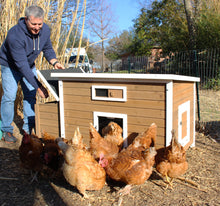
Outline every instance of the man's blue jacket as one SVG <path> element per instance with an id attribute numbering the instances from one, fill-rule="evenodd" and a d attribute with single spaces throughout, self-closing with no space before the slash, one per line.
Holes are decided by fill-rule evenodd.
<path id="1" fill-rule="evenodd" d="M 49 61 L 54 58 L 56 58 L 56 55 L 52 47 L 52 44 L 50 38 L 50 30 L 48 26 L 44 22 L 43 26 L 38 35 L 34 35 L 29 32 L 26 25 L 24 17 L 19 19 L 18 24 L 12 27 L 8 32 L 7 36 L 0 49 L 0 64 L 9 67 L 18 71 L 22 73 L 22 74 L 36 90 L 39 86 L 37 79 L 34 77 L 34 73 L 30 70 L 35 66 L 35 61 L 42 50 L 45 58 Z"/>

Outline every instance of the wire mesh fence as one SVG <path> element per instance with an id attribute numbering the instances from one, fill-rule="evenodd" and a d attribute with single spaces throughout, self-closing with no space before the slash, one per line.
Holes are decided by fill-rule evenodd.
<path id="1" fill-rule="evenodd" d="M 167 55 L 160 55 L 148 57 L 144 56 L 138 57 L 133 56 L 131 57 L 129 56 L 120 60 L 111 63 L 110 72 L 115 73 L 146 73 L 169 74 L 176 74 L 190 76 L 200 77 L 200 82 L 198 85 L 199 93 L 198 93 L 200 109 L 199 108 L 200 113 L 199 117 L 201 122 L 211 123 L 220 121 L 220 113 L 219 109 L 220 95 L 220 49 L 216 48 L 217 49 L 209 49 L 188 51 L 178 52 L 173 52 Z"/>

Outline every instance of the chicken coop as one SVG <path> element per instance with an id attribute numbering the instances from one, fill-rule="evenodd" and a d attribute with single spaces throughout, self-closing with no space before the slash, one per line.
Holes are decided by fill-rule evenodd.
<path id="1" fill-rule="evenodd" d="M 36 117 L 36 133 L 39 137 L 44 130 L 54 136 L 68 137 L 72 137 L 77 126 L 84 137 L 84 142 L 88 145 L 90 139 L 89 134 L 89 123 L 91 122 L 99 132 L 111 121 L 114 121 L 122 127 L 123 131 L 124 145 L 125 147 L 140 133 L 145 131 L 154 122 L 157 126 L 157 133 L 156 148 L 160 148 L 169 145 L 172 137 L 171 131 L 174 129 L 179 141 L 186 149 L 190 146 L 195 146 L 195 140 L 196 102 L 196 82 L 200 82 L 200 78 L 179 75 L 161 74 L 136 74 L 84 73 L 76 72 L 72 69 L 67 71 L 63 70 L 44 70 L 38 71 L 39 77 L 44 83 L 50 92 L 54 97 L 54 101 L 43 103 L 36 103 L 35 107 Z"/>

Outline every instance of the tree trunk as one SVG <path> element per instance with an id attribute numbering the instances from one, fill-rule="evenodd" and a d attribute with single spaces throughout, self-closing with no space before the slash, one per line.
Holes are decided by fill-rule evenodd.
<path id="1" fill-rule="evenodd" d="M 101 68 L 103 73 L 105 70 L 105 62 L 104 57 L 105 53 L 104 48 L 104 43 L 102 40 L 102 63 Z"/>
<path id="2" fill-rule="evenodd" d="M 189 49 L 192 50 L 196 49 L 196 33 L 195 20 L 194 16 L 193 9 L 192 5 L 191 0 L 184 0 L 185 11 L 188 25 L 189 39 L 190 40 L 189 45 Z"/>

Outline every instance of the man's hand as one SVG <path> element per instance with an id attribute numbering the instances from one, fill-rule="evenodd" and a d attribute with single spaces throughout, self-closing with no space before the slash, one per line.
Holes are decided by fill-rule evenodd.
<path id="1" fill-rule="evenodd" d="M 48 98 L 49 96 L 47 89 L 42 85 L 38 88 L 38 90 L 37 91 L 40 96 L 40 97 L 44 98 Z"/>
<path id="2" fill-rule="evenodd" d="M 58 62 L 58 63 L 55 64 L 54 68 L 57 69 L 65 69 L 65 68 L 62 64 Z"/>
<path id="3" fill-rule="evenodd" d="M 49 62 L 53 65 L 54 69 L 65 69 L 65 67 L 60 63 L 59 62 L 57 59 L 53 59 Z"/>

